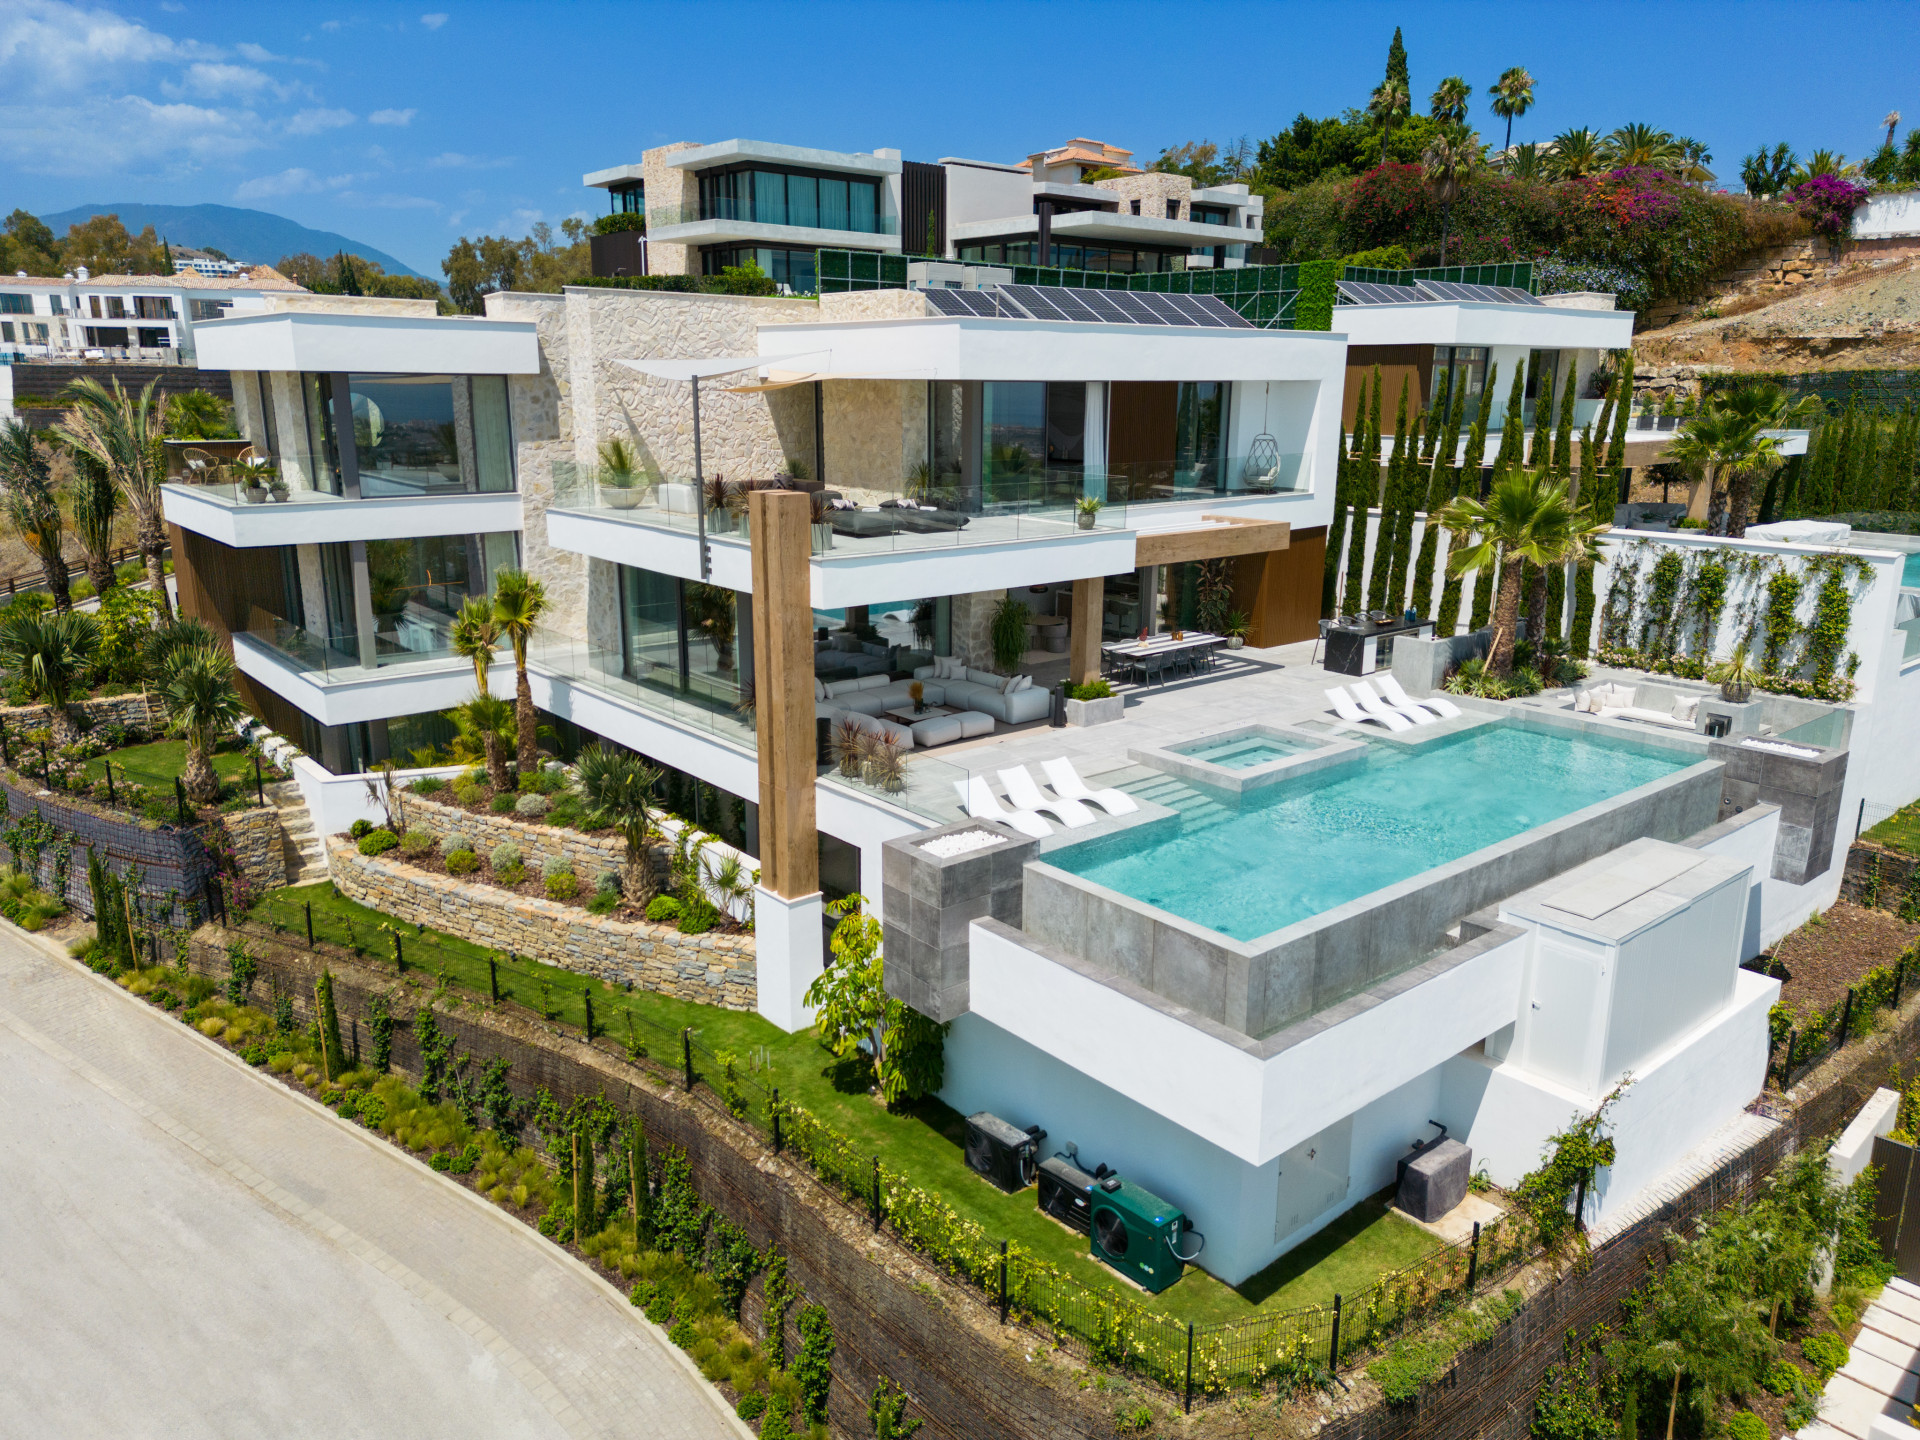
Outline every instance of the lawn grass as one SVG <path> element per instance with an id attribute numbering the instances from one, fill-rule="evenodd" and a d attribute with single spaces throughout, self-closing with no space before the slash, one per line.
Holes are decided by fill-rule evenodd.
<path id="1" fill-rule="evenodd" d="M 964 1118 L 936 1100 L 924 1100 L 907 1113 L 890 1113 L 867 1093 L 865 1072 L 836 1059 L 812 1033 L 788 1035 L 755 1013 L 728 1010 L 640 990 L 623 992 L 569 971 L 520 958 L 508 965 L 499 952 L 413 926 L 348 900 L 329 883 L 271 891 L 256 903 L 251 917 L 305 941 L 305 906 L 312 905 L 316 938 L 343 943 L 350 924 L 373 964 L 394 964 L 391 930 L 399 930 L 408 969 L 443 973 L 454 983 L 485 996 L 489 987 L 488 959 L 496 959 L 502 995 L 579 1027 L 585 1020 L 584 990 L 592 990 L 595 1031 L 626 1042 L 628 1013 L 653 1059 L 677 1069 L 681 1061 L 679 1033 L 689 1025 L 707 1050 L 729 1050 L 757 1065 L 752 1078 L 774 1088 L 946 1201 L 963 1217 L 1057 1265 L 1090 1286 L 1117 1293 L 1189 1322 L 1204 1323 L 1294 1309 L 1365 1290 L 1381 1273 L 1410 1264 L 1438 1245 L 1426 1232 L 1387 1211 L 1380 1197 L 1367 1201 L 1236 1289 L 1191 1266 L 1181 1280 L 1157 1297 L 1145 1297 L 1088 1256 L 1088 1240 L 1039 1213 L 1032 1189 L 1009 1197 L 967 1169 L 963 1157 Z"/>
<path id="2" fill-rule="evenodd" d="M 1909 855 L 1920 856 L 1920 802 L 1903 808 L 1864 832 L 1863 839 Z"/>
<path id="3" fill-rule="evenodd" d="M 116 783 L 129 780 L 165 795 L 171 795 L 174 780 L 184 774 L 187 750 L 184 739 L 173 739 L 126 747 L 85 761 L 85 768 L 89 781 L 105 780 L 105 763 L 112 761 Z M 245 751 L 215 752 L 212 758 L 213 768 L 223 784 L 252 779 L 252 760 Z"/>

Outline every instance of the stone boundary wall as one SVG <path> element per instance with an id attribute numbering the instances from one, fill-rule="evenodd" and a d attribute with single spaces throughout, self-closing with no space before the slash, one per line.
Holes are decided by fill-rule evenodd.
<path id="1" fill-rule="evenodd" d="M 1849 848 L 1840 891 L 1841 898 L 1857 904 L 1872 904 L 1881 909 L 1896 911 L 1900 909 L 1920 867 L 1920 859 L 1874 845 L 1857 842 Z M 1878 863 L 1877 884 L 1873 872 L 1876 859 Z M 1869 901 L 1869 890 L 1876 892 Z"/>
<path id="2" fill-rule="evenodd" d="M 333 883 L 347 898 L 394 916 L 496 950 L 512 952 L 616 984 L 627 984 L 690 1001 L 749 1011 L 756 1009 L 757 981 L 754 937 L 750 934 L 683 935 L 671 925 L 603 919 L 572 905 L 514 894 L 430 872 L 384 857 L 366 857 L 350 842 L 331 836 L 326 844 Z"/>
<path id="3" fill-rule="evenodd" d="M 442 1011 L 436 1018 L 478 1068 L 495 1057 L 509 1061 L 508 1085 L 523 1100 L 544 1085 L 563 1107 L 579 1096 L 600 1095 L 644 1120 L 654 1155 L 670 1145 L 687 1153 L 699 1198 L 745 1229 L 752 1244 L 787 1255 L 790 1277 L 809 1301 L 826 1307 L 835 1333 L 829 1422 L 836 1436 L 870 1436 L 867 1400 L 882 1373 L 905 1389 L 929 1440 L 1112 1440 L 1111 1395 L 1082 1388 L 1083 1372 L 1052 1357 L 1050 1340 L 1013 1326 L 1002 1328 L 991 1310 L 887 1231 L 873 1232 L 867 1217 L 821 1185 L 804 1166 L 773 1155 L 754 1131 L 727 1118 L 704 1087 L 690 1096 L 664 1073 L 627 1062 L 614 1039 L 589 1045 L 514 1008 L 465 1003 Z M 294 948 L 263 932 L 247 931 L 248 947 L 259 967 L 251 1002 L 265 1007 L 275 992 L 291 997 L 300 1024 L 311 1022 L 313 987 L 323 963 L 331 970 L 343 1039 L 365 1046 L 369 997 L 392 996 L 395 1019 L 404 1021 L 429 995 L 430 980 L 373 969 L 329 947 L 318 953 Z M 230 972 L 226 946 L 244 933 L 210 926 L 197 931 L 190 951 L 194 968 L 224 984 Z M 393 1032 L 393 1066 L 411 1077 L 420 1073 L 415 1037 L 403 1022 Z M 742 1310 L 750 1335 L 762 1336 L 762 1280 L 755 1279 Z M 796 1308 L 789 1315 L 788 1354 L 797 1354 Z"/>
<path id="4" fill-rule="evenodd" d="M 165 714 L 144 691 L 125 695 L 81 701 L 69 707 L 83 718 L 85 727 L 89 729 L 102 724 L 113 723 L 156 733 L 166 724 Z M 43 727 L 50 724 L 50 709 L 45 704 L 15 707 L 0 707 L 0 721 L 13 731 Z"/>

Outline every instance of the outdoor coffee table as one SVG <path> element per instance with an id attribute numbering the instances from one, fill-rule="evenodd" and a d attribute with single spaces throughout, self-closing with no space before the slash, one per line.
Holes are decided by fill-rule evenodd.
<path id="1" fill-rule="evenodd" d="M 935 704 L 929 704 L 919 711 L 910 704 L 902 706 L 889 708 L 883 713 L 909 726 L 921 721 L 960 713 L 957 707 Z"/>

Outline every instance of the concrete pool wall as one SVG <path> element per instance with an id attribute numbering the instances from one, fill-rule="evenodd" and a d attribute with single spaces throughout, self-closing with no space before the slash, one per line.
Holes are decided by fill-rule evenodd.
<path id="1" fill-rule="evenodd" d="M 1465 916 L 1643 836 L 1679 842 L 1719 821 L 1723 766 L 1704 757 L 1700 762 L 1255 939 L 1240 942 L 1037 859 L 1024 865 L 1021 928 L 1029 935 L 1244 1035 L 1258 1038 L 1345 1000 L 1447 944 L 1447 931 Z M 1542 716 L 1533 728 L 1565 729 Z M 1700 750 L 1697 743 L 1656 748 Z"/>

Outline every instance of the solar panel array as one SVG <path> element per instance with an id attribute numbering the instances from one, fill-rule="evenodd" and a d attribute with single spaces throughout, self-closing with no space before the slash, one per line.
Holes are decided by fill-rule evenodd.
<path id="1" fill-rule="evenodd" d="M 1139 324 L 1207 328 L 1254 328 L 1238 312 L 1214 296 L 1113 290 L 1087 290 L 1055 286 L 1006 285 L 979 290 L 929 288 L 921 292 L 935 311 L 944 315 L 1118 324 Z"/>
<path id="2" fill-rule="evenodd" d="M 1346 304 L 1363 305 L 1422 303 L 1430 298 L 1414 287 L 1356 281 L 1340 280 L 1337 285 L 1341 300 Z"/>
<path id="3" fill-rule="evenodd" d="M 1543 303 L 1528 291 L 1516 287 L 1492 286 L 1423 279 L 1415 281 L 1416 288 L 1427 293 L 1428 297 L 1437 300 L 1520 304 L 1537 306 Z"/>

